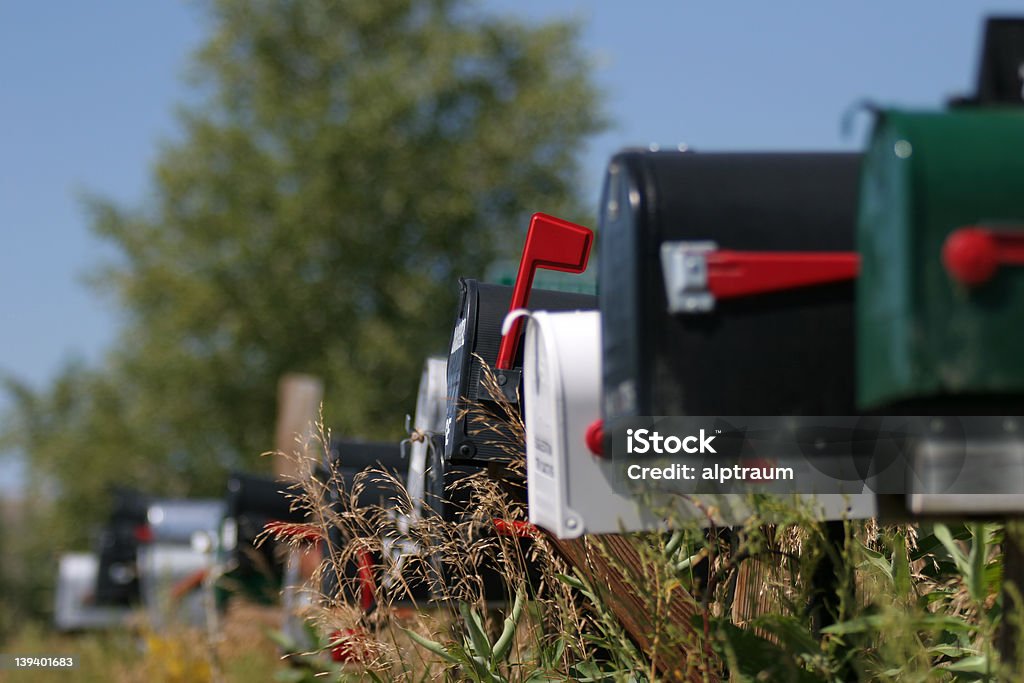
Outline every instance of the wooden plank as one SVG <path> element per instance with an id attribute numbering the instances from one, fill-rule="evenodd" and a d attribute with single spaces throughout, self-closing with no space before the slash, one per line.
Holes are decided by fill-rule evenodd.
<path id="1" fill-rule="evenodd" d="M 708 669 L 706 662 L 715 660 L 706 637 L 693 623 L 697 601 L 682 588 L 674 589 L 661 615 L 671 626 L 692 636 L 693 649 L 682 649 L 677 645 L 667 646 L 657 641 L 655 618 L 649 603 L 635 588 L 651 576 L 654 571 L 646 566 L 636 546 L 640 539 L 629 535 L 612 534 L 569 540 L 560 540 L 548 535 L 550 541 L 568 563 L 579 571 L 598 589 L 603 589 L 601 597 L 638 647 L 652 659 L 661 678 L 668 680 L 701 682 L 714 681 L 717 665 Z"/>

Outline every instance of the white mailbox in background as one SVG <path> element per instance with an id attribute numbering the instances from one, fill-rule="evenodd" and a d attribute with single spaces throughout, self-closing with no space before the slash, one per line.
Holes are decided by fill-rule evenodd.
<path id="1" fill-rule="evenodd" d="M 419 386 L 413 426 L 414 430 L 427 438 L 412 441 L 410 445 L 409 466 L 406 487 L 412 502 L 414 518 L 422 515 L 427 486 L 426 481 L 426 472 L 431 460 L 429 451 L 431 436 L 443 434 L 446 415 L 447 359 L 439 357 L 430 357 L 425 362 Z"/>
<path id="2" fill-rule="evenodd" d="M 100 562 L 94 553 L 63 553 L 59 558 L 54 607 L 54 626 L 59 631 L 76 631 L 123 626 L 133 612 L 129 607 L 96 606 L 95 601 L 95 593 Z"/>
<path id="3" fill-rule="evenodd" d="M 743 494 L 708 495 L 701 498 L 703 510 L 684 497 L 665 493 L 642 498 L 625 489 L 611 459 L 594 456 L 586 445 L 586 433 L 591 424 L 601 416 L 601 363 L 600 312 L 514 312 L 508 317 L 529 315 L 524 348 L 523 399 L 525 410 L 529 520 L 562 539 L 594 534 L 666 529 L 665 519 L 653 510 L 673 508 L 680 517 L 706 521 L 708 510 L 715 510 L 715 524 L 732 525 L 741 523 L 751 514 Z M 850 495 L 836 494 L 800 497 L 821 520 L 869 518 L 877 514 L 876 495 L 869 492 Z"/>
<path id="4" fill-rule="evenodd" d="M 204 601 L 213 597 L 202 590 L 194 590 L 176 596 L 177 590 L 191 577 L 213 568 L 220 528 L 226 512 L 226 502 L 221 499 L 167 499 L 153 501 L 147 509 L 147 518 L 151 533 L 151 540 L 141 545 L 138 552 L 140 591 L 149 621 L 154 628 L 161 629 L 176 623 L 197 626 L 205 624 L 209 611 Z"/>

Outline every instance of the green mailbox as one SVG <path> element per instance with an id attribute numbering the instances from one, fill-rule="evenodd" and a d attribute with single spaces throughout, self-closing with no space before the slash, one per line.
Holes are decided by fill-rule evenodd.
<path id="1" fill-rule="evenodd" d="M 868 411 L 917 408 L 951 400 L 971 402 L 999 396 L 1024 395 L 1024 230 L 1024 109 L 1017 107 L 959 107 L 940 112 L 880 111 L 862 169 L 857 237 L 862 261 L 856 303 L 858 405 Z"/>

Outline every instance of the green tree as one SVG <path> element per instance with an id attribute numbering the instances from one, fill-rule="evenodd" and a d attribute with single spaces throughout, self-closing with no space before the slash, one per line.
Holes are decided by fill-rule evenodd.
<path id="1" fill-rule="evenodd" d="M 140 208 L 124 208 L 98 198 L 88 202 L 96 233 L 116 247 L 120 255 L 96 274 L 95 282 L 123 307 L 126 319 L 118 340 L 101 367 L 72 367 L 41 393 L 10 382 L 16 408 L 7 436 L 25 453 L 40 480 L 56 484 L 58 517 L 75 523 L 59 537 L 83 542 L 86 524 L 103 514 L 106 488 L 115 482 L 173 495 L 220 494 L 226 468 L 259 468 L 258 454 L 272 447 L 277 381 L 285 371 L 309 372 L 326 379 L 325 419 L 337 434 L 377 438 L 398 436 L 404 413 L 412 409 L 419 369 L 426 354 L 443 351 L 454 313 L 457 276 L 480 276 L 493 258 L 517 256 L 529 213 L 540 210 L 577 218 L 577 155 L 585 138 L 603 126 L 596 95 L 572 24 L 533 25 L 492 16 L 461 0 L 342 2 L 302 0 L 216 0 L 209 5 L 213 31 L 198 53 L 193 73 L 198 103 L 181 112 L 182 136 L 163 147 L 154 171 L 152 200 Z"/>

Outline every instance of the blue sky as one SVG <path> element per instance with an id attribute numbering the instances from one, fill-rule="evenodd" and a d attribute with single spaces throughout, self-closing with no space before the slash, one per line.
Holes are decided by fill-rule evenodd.
<path id="1" fill-rule="evenodd" d="M 596 201 L 605 161 L 622 146 L 684 143 L 699 149 L 857 149 L 863 144 L 863 131 L 844 138 L 839 127 L 842 114 L 860 99 L 919 107 L 938 107 L 949 95 L 972 90 L 983 17 L 989 14 L 1012 15 L 1020 3 L 911 0 L 848 3 L 777 0 L 770 2 L 584 2 L 580 0 L 487 1 L 483 7 L 532 20 L 570 16 L 583 22 L 583 47 L 592 59 L 614 127 L 582 151 L 588 197 Z M 89 233 L 80 197 L 92 192 L 129 205 L 143 206 L 150 188 L 149 170 L 161 143 L 176 136 L 174 108 L 189 96 L 183 78 L 190 54 L 202 40 L 205 27 L 201 5 L 185 2 L 114 0 L 98 3 L 0 3 L 0 327 L 0 369 L 40 387 L 71 357 L 97 363 L 117 332 L 118 311 L 83 285 L 82 276 L 109 254 Z"/>

